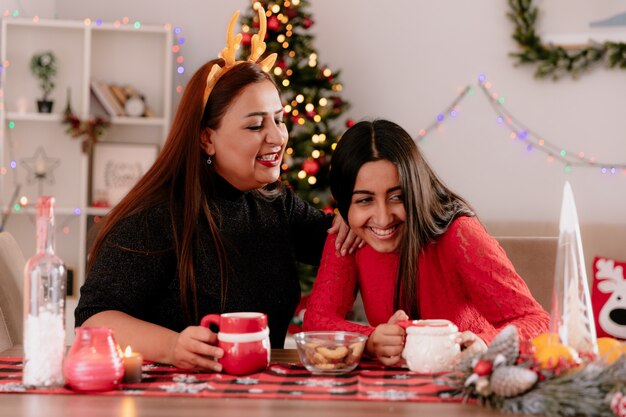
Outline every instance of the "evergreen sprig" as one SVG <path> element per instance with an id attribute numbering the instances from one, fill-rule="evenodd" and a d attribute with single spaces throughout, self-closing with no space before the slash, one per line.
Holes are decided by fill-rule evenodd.
<path id="1" fill-rule="evenodd" d="M 519 337 L 515 325 L 508 325 L 493 339 L 486 352 L 464 357 L 457 366 L 456 371 L 436 379 L 437 383 L 449 387 L 445 395 L 465 399 L 476 399 L 479 404 L 505 412 L 550 417 L 615 417 L 614 408 L 621 403 L 626 376 L 626 354 L 609 364 L 605 355 L 597 358 L 589 354 L 581 354 L 580 359 L 553 356 L 546 362 L 535 357 L 536 353 L 531 350 L 519 354 Z"/>
<path id="2" fill-rule="evenodd" d="M 626 44 L 617 42 L 592 43 L 587 46 L 570 48 L 566 49 L 560 46 L 549 44 L 544 44 L 535 29 L 539 14 L 538 7 L 533 5 L 533 0 L 508 0 L 511 10 L 507 15 L 515 25 L 513 37 L 521 48 L 521 52 L 514 52 L 510 54 L 519 64 L 538 64 L 534 75 L 539 78 L 551 77 L 557 79 L 568 74 L 575 78 L 598 65 L 602 64 L 610 68 L 626 69 Z"/>
<path id="3" fill-rule="evenodd" d="M 454 396 L 460 396 L 466 399 L 476 399 L 481 405 L 509 413 L 513 413 L 551 417 L 572 417 L 577 416 L 600 417 L 616 417 L 610 407 L 610 402 L 613 394 L 620 390 L 626 379 L 626 357 L 622 356 L 619 360 L 611 364 L 607 364 L 600 360 L 588 364 L 578 369 L 558 375 L 542 372 L 545 378 L 528 391 L 520 395 L 509 397 L 498 396 L 492 393 L 486 396 L 478 394 L 473 385 L 465 386 L 465 382 L 471 373 L 471 368 L 464 373 L 450 375 L 443 383 L 453 388 L 447 394 Z"/>
<path id="4" fill-rule="evenodd" d="M 536 387 L 525 393 L 516 397 L 506 398 L 492 396 L 485 399 L 486 404 L 506 412 L 539 415 L 550 417 L 575 416 L 616 417 L 610 407 L 611 394 L 626 380 L 626 359 L 622 356 L 618 361 L 608 365 L 601 361 L 591 363 L 578 370 L 539 382 Z"/>

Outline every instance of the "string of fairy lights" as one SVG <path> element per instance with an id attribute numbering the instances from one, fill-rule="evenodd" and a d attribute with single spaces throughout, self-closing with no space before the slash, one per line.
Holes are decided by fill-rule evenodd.
<path id="1" fill-rule="evenodd" d="M 557 161 L 563 163 L 565 172 L 570 172 L 573 167 L 582 168 L 594 168 L 604 175 L 614 175 L 620 173 L 626 174 L 626 163 L 611 163 L 604 161 L 599 161 L 588 153 L 582 150 L 577 151 L 557 145 L 524 124 L 505 107 L 505 98 L 493 91 L 493 85 L 482 73 L 478 78 L 478 88 L 485 96 L 496 115 L 496 123 L 507 128 L 509 138 L 524 145 L 527 152 L 539 151 L 546 155 L 546 161 L 550 163 Z M 421 141 L 448 119 L 453 119 L 457 117 L 460 110 L 460 104 L 466 97 L 474 95 L 476 89 L 471 86 L 466 86 L 445 110 L 437 114 L 435 120 L 426 127 L 419 130 L 416 140 Z"/>
<path id="2" fill-rule="evenodd" d="M 546 155 L 546 161 L 550 163 L 556 161 L 562 163 L 566 172 L 570 172 L 573 167 L 598 169 L 602 174 L 614 175 L 620 173 L 626 174 L 626 163 L 608 163 L 604 161 L 599 161 L 583 150 L 576 151 L 562 147 L 544 137 L 524 124 L 505 107 L 505 101 L 504 97 L 493 91 L 493 85 L 484 74 L 478 76 L 478 89 L 487 99 L 496 116 L 496 123 L 507 128 L 509 138 L 514 139 L 513 143 L 520 143 L 524 145 L 527 152 L 538 151 Z M 418 132 L 417 140 L 422 141 L 446 121 L 457 117 L 460 110 L 460 104 L 466 97 L 475 95 L 476 88 L 468 85 L 459 93 L 445 110 L 437 114 L 436 118 L 429 125 Z M 163 26 L 168 31 L 172 31 L 174 40 L 170 52 L 174 54 L 175 70 L 178 80 L 175 84 L 175 90 L 178 95 L 183 92 L 184 76 L 186 70 L 184 65 L 185 59 L 182 53 L 182 48 L 186 41 L 181 28 L 168 23 Z M 29 200 L 26 196 L 17 194 L 20 188 L 16 185 L 11 201 L 3 213 L 3 220 L 12 212 L 18 212 L 29 205 Z M 140 31 L 143 26 L 141 21 L 124 17 L 113 22 L 114 28 L 126 28 L 131 27 Z M 81 208 L 77 207 L 59 227 L 65 235 L 70 233 L 69 224 L 73 218 L 83 215 Z M 0 166 L 0 175 L 5 175 L 18 168 L 18 162 L 11 156 L 8 167 Z M 102 26 L 105 22 L 101 19 L 84 18 L 84 25 Z M 18 10 L 12 11 L 5 9 L 2 14 L 4 18 L 21 16 Z M 0 72 L 7 70 L 10 66 L 10 62 L 0 62 Z M 312 56 L 311 66 L 316 65 L 316 56 Z M 31 19 L 36 23 L 40 22 L 40 17 L 36 16 Z M 100 216 L 94 216 L 93 221 L 97 224 L 100 220 Z M 0 97 L 4 95 L 3 86 L 0 86 Z M 16 126 L 11 126 L 9 121 L 9 131 Z M 250 29 L 243 27 L 244 33 Z M 291 110 L 288 103 L 286 110 Z M 319 139 L 314 136 L 313 141 Z"/>
<path id="3" fill-rule="evenodd" d="M 173 59 L 175 66 L 175 89 L 176 94 L 183 94 L 186 70 L 185 65 L 185 59 L 182 53 L 186 40 L 181 27 L 167 23 L 162 26 L 168 31 L 172 31 L 173 43 L 170 50 L 173 55 Z M 0 212 L 0 231 L 6 223 L 11 213 L 23 211 L 31 203 L 26 195 L 19 195 L 20 185 L 16 183 L 8 205 Z M 133 20 L 126 16 L 112 22 L 113 28 L 132 28 L 140 31 L 144 24 L 139 20 Z M 75 218 L 80 216 L 84 213 L 80 207 L 72 209 L 72 214 L 56 227 L 65 234 L 70 234 L 69 223 Z M 9 143 L 9 166 L 0 166 L 0 175 L 4 176 L 17 169 L 20 164 L 13 155 L 11 143 Z M 84 18 L 83 21 L 86 26 L 102 27 L 105 22 L 101 19 Z M 21 14 L 19 9 L 12 10 L 6 9 L 2 12 L 3 18 L 20 18 Z M 7 59 L 0 63 L 0 73 L 8 70 L 11 64 Z M 16 126 L 16 121 L 7 121 L 8 135 Z M 39 24 L 42 19 L 38 16 L 33 16 L 32 21 Z M 4 86 L 0 86 L 0 99 L 4 96 Z M 95 223 L 100 222 L 100 215 L 92 217 Z M 0 100 L 0 110 L 4 111 L 4 101 Z M 11 142 L 10 137 L 6 138 Z"/>

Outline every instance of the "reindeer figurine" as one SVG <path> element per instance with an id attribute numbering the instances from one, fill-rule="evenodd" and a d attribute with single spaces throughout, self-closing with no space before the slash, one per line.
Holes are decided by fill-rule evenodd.
<path id="1" fill-rule="evenodd" d="M 600 292 L 610 294 L 608 299 L 599 311 L 597 318 L 597 326 L 610 336 L 621 339 L 626 339 L 626 281 L 624 278 L 623 267 L 620 265 L 616 266 L 614 260 L 602 258 L 597 258 L 595 264 L 597 271 L 596 275 L 597 284 L 597 288 Z"/>

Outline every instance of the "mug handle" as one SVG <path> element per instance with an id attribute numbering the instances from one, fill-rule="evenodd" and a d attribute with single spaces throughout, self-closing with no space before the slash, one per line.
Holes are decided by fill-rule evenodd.
<path id="1" fill-rule="evenodd" d="M 210 324 L 215 324 L 219 329 L 221 318 L 219 314 L 210 314 L 205 316 L 201 319 L 200 326 L 204 327 L 209 328 Z"/>

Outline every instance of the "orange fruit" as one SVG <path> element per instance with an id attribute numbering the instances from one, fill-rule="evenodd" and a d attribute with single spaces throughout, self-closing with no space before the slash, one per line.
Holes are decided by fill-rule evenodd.
<path id="1" fill-rule="evenodd" d="M 599 337 L 597 341 L 599 357 L 603 359 L 606 363 L 610 364 L 616 361 L 621 356 L 623 349 L 622 344 L 617 340 L 613 338 L 609 337 Z"/>
<path id="2" fill-rule="evenodd" d="M 560 343 L 549 343 L 537 349 L 534 354 L 535 360 L 539 363 L 541 368 L 546 369 L 554 368 L 559 364 L 559 360 L 562 359 L 568 362 L 573 362 L 578 355 L 576 353 L 572 348 Z"/>
<path id="3" fill-rule="evenodd" d="M 535 351 L 547 345 L 559 344 L 559 338 L 558 334 L 554 333 L 542 333 L 537 336 L 531 340 L 531 344 L 535 350 Z"/>

